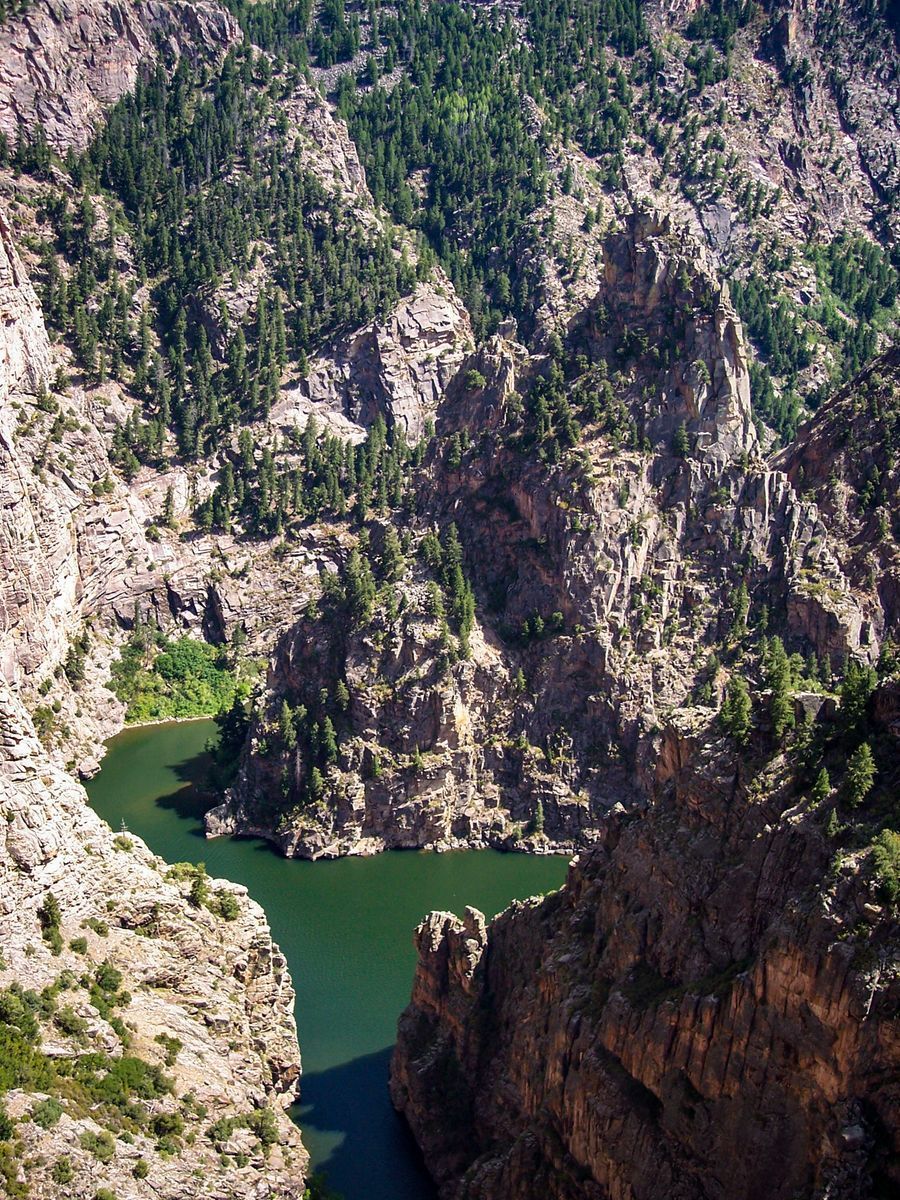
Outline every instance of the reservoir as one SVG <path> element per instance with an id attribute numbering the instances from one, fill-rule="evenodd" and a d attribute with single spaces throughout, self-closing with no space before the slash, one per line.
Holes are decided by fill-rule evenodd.
<path id="1" fill-rule="evenodd" d="M 297 994 L 296 1014 L 303 1063 L 302 1100 L 295 1112 L 316 1169 L 325 1170 L 330 1186 L 347 1200 L 434 1200 L 434 1191 L 403 1122 L 394 1113 L 387 1095 L 388 1066 L 398 1017 L 409 998 L 415 961 L 411 932 L 429 909 L 445 909 L 459 913 L 471 903 L 492 917 L 515 899 L 554 889 L 563 883 L 568 859 L 471 851 L 447 853 L 389 852 L 372 857 L 313 863 L 285 859 L 258 840 L 203 839 L 202 814 L 211 801 L 203 790 L 208 762 L 204 747 L 218 732 L 210 720 L 131 728 L 111 740 L 101 772 L 86 785 L 94 809 L 117 831 L 123 824 L 168 861 L 204 862 L 210 874 L 243 883 L 265 910 L 275 938 L 287 957 Z"/>

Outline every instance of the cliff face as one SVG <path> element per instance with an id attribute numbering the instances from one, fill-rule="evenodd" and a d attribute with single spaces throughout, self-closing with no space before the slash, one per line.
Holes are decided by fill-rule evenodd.
<path id="1" fill-rule="evenodd" d="M 241 36 L 235 20 L 213 0 L 150 0 L 135 5 L 114 0 L 36 0 L 19 18 L 0 27 L 0 129 L 14 146 L 23 130 L 31 137 L 40 122 L 50 145 L 60 152 L 85 147 L 104 112 L 133 89 L 142 67 L 155 62 L 161 53 L 176 56 L 183 53 L 215 59 Z"/>
<path id="2" fill-rule="evenodd" d="M 873 629 L 894 626 L 900 614 L 900 515 L 896 501 L 900 490 L 897 464 L 892 448 L 900 420 L 900 351 L 895 347 L 875 359 L 853 382 L 838 393 L 799 431 L 796 441 L 779 455 L 775 462 L 802 496 L 814 499 L 828 531 L 843 572 Z"/>
<path id="3" fill-rule="evenodd" d="M 179 586 L 164 580 L 166 553 L 145 536 L 149 513 L 138 493 L 113 480 L 103 420 L 122 398 L 112 387 L 99 396 L 78 383 L 58 391 L 54 372 L 66 354 L 51 347 L 36 296 L 13 242 L 10 224 L 0 212 L 0 695 L 0 803 L 5 817 L 0 842 L 0 1030 L 4 1047 L 2 1095 L 3 1186 L 12 1194 L 59 1196 L 61 1187 L 83 1196 L 105 1189 L 121 1197 L 302 1196 L 308 1156 L 285 1109 L 296 1097 L 300 1070 L 290 976 L 261 911 L 241 887 L 173 872 L 134 837 L 114 834 L 89 810 L 84 792 L 41 745 L 23 705 L 53 686 L 63 720 L 77 726 L 66 746 L 90 750 L 97 734 L 121 723 L 121 708 L 102 687 L 119 624 L 131 619 L 135 606 L 189 607 L 195 582 L 201 605 L 207 589 L 201 572 Z M 87 676 L 75 689 L 58 676 L 71 642 L 96 617 Z"/>
<path id="4" fill-rule="evenodd" d="M 301 1197 L 307 1157 L 296 1128 L 283 1110 L 294 1099 L 301 1070 L 292 1011 L 294 994 L 283 957 L 271 939 L 263 913 L 242 888 L 216 880 L 206 883 L 205 902 L 195 906 L 186 899 L 190 878 L 173 872 L 133 836 L 115 835 L 89 809 L 82 788 L 49 761 L 19 703 L 4 685 L 0 691 L 0 790 L 5 817 L 0 842 L 0 998 L 8 1051 L 4 1066 L 12 1078 L 2 1102 L 19 1140 L 9 1163 L 12 1181 L 26 1176 L 31 1195 L 59 1195 L 60 1159 L 75 1195 L 107 1187 L 121 1196 Z M 21 1060 L 10 1030 L 30 1026 L 19 1014 L 22 983 L 41 1001 L 27 1059 Z M 33 1120 L 31 1113 L 49 1095 L 60 1110 L 54 1121 Z"/>
<path id="5" fill-rule="evenodd" d="M 418 504 L 409 521 L 373 525 L 369 551 L 380 587 L 371 619 L 359 626 L 332 600 L 313 607 L 278 642 L 234 792 L 207 820 L 209 832 L 263 832 L 286 853 L 315 857 L 401 846 L 503 845 L 535 849 L 589 845 L 615 804 L 642 805 L 647 799 L 636 768 L 656 727 L 707 683 L 707 703 L 717 706 L 725 678 L 708 672 L 707 658 L 748 616 L 738 614 L 742 584 L 749 604 L 770 606 L 793 642 L 838 668 L 848 652 L 872 659 L 896 617 L 849 566 L 842 533 L 831 534 L 818 509 L 819 493 L 794 487 L 781 459 L 766 461 L 751 418 L 746 343 L 740 321 L 705 252 L 670 217 L 639 211 L 602 242 L 601 288 L 573 324 L 566 347 L 572 378 L 547 356 L 530 354 L 505 329 L 463 362 L 438 402 L 435 437 L 414 480 Z M 465 657 L 446 618 L 452 600 L 433 591 L 446 568 L 429 565 L 428 537 L 454 524 L 479 603 Z M 535 452 L 533 422 L 555 381 L 569 406 L 583 405 L 578 456 Z M 323 765 L 317 745 L 298 743 L 282 726 L 282 705 L 336 731 L 336 753 Z M 405 546 L 402 565 L 380 574 L 384 542 L 393 532 Z M 310 801 L 307 786 L 313 766 L 324 772 L 325 795 Z M 350 546 L 337 544 L 336 561 L 346 563 Z"/>
<path id="6" fill-rule="evenodd" d="M 316 357 L 308 377 L 300 383 L 294 394 L 288 393 L 283 409 L 311 413 L 328 424 L 331 414 L 340 414 L 356 424 L 361 437 L 380 415 L 388 426 L 412 445 L 423 437 L 427 420 L 433 419 L 446 388 L 472 344 L 471 323 L 449 280 L 439 270 L 433 279 L 419 285 L 413 294 L 403 298 L 385 318 L 361 329 Z"/>
<path id="7" fill-rule="evenodd" d="M 753 780 L 699 714 L 685 715 L 658 737 L 652 770 L 654 803 L 641 819 L 608 822 L 601 845 L 575 861 L 562 892 L 510 908 L 486 929 L 481 914 L 431 914 L 416 931 L 419 962 L 411 1003 L 401 1019 L 391 1078 L 392 1097 L 414 1132 L 444 1197 L 648 1200 L 816 1196 L 857 1197 L 886 1194 L 900 1180 L 897 1078 L 900 1044 L 896 1030 L 898 925 L 895 911 L 879 897 L 870 877 L 871 857 L 859 853 L 828 871 L 833 852 L 809 803 L 791 796 L 777 762 Z"/>
<path id="8" fill-rule="evenodd" d="M 71 567 L 75 547 L 60 526 L 58 506 L 42 491 L 40 497 L 32 473 L 17 451 L 15 435 L 16 409 L 47 393 L 51 372 L 50 346 L 37 298 L 16 252 L 6 217 L 0 212 L 0 425 L 0 480 L 3 518 L 0 522 L 0 552 L 3 574 L 0 626 L 3 676 L 11 682 L 48 659 L 51 667 L 61 659 L 66 642 L 65 617 L 75 598 Z"/>

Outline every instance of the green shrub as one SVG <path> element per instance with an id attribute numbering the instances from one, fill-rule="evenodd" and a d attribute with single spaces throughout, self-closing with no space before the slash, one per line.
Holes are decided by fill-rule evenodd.
<path id="1" fill-rule="evenodd" d="M 216 898 L 216 911 L 221 918 L 227 921 L 235 920 L 240 915 L 240 907 L 236 896 L 230 892 L 221 892 Z"/>
<path id="2" fill-rule="evenodd" d="M 164 1047 L 165 1053 L 165 1065 L 170 1067 L 174 1066 L 178 1055 L 183 1047 L 183 1043 L 177 1038 L 161 1032 L 155 1039 L 157 1043 Z"/>
<path id="3" fill-rule="evenodd" d="M 107 1130 L 103 1130 L 98 1133 L 91 1131 L 84 1131 L 79 1140 L 82 1149 L 92 1154 L 101 1162 L 106 1163 L 112 1160 L 115 1154 L 115 1143 L 111 1134 Z"/>
<path id="4" fill-rule="evenodd" d="M 105 993 L 109 994 L 117 992 L 123 982 L 123 975 L 106 960 L 95 969 L 94 978 L 99 988 Z"/>
<path id="5" fill-rule="evenodd" d="M 277 1122 L 273 1111 L 269 1108 L 262 1108 L 249 1114 L 247 1121 L 248 1126 L 259 1139 L 263 1146 L 267 1147 L 276 1143 L 278 1139 L 278 1131 Z"/>
<path id="6" fill-rule="evenodd" d="M 66 1184 L 72 1181 L 74 1173 L 71 1161 L 68 1157 L 64 1156 L 55 1162 L 51 1170 L 51 1176 L 54 1182 L 58 1184 Z"/>
<path id="7" fill-rule="evenodd" d="M 60 1119 L 64 1110 L 58 1100 L 52 1096 L 34 1105 L 31 1111 L 31 1119 L 45 1130 L 54 1127 Z"/>
<path id="8" fill-rule="evenodd" d="M 54 1022 L 61 1032 L 67 1036 L 77 1039 L 83 1038 L 87 1032 L 87 1022 L 74 1011 L 72 1007 L 67 1005 L 54 1015 Z"/>
<path id="9" fill-rule="evenodd" d="M 171 717 L 213 715 L 233 704 L 236 688 L 236 677 L 222 650 L 187 635 L 173 642 L 158 633 L 154 635 L 141 626 L 123 649 L 119 659 L 112 664 L 109 688 L 127 705 L 127 720 L 134 721 Z"/>
<path id="10" fill-rule="evenodd" d="M 134 1056 L 124 1055 L 111 1061 L 106 1074 L 92 1083 L 91 1090 L 97 1099 L 118 1107 L 125 1107 L 132 1097 L 148 1100 L 157 1099 L 172 1091 L 172 1084 L 159 1067 Z"/>
<path id="11" fill-rule="evenodd" d="M 134 1178 L 140 1180 L 146 1178 L 149 1173 L 149 1164 L 145 1159 L 141 1158 L 136 1162 L 132 1172 Z"/>
<path id="12" fill-rule="evenodd" d="M 160 1139 L 165 1139 L 181 1135 L 184 1130 L 184 1120 L 180 1113 L 176 1112 L 159 1113 L 153 1118 L 152 1126 L 155 1136 Z"/>
<path id="13" fill-rule="evenodd" d="M 61 915 L 58 903 L 52 892 L 48 892 L 37 912 L 42 938 L 49 947 L 54 955 L 59 955 L 63 947 L 62 937 L 60 933 Z"/>

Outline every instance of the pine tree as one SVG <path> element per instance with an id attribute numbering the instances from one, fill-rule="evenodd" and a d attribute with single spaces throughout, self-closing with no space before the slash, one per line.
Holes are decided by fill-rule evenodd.
<path id="1" fill-rule="evenodd" d="M 827 799 L 831 790 L 831 783 L 827 769 L 823 766 L 819 771 L 812 789 L 812 799 L 815 804 L 819 805 Z"/>
<path id="2" fill-rule="evenodd" d="M 349 555 L 343 574 L 343 584 L 347 607 L 353 624 L 358 627 L 367 624 L 372 615 L 376 590 L 370 564 L 367 557 L 355 546 Z"/>
<path id="3" fill-rule="evenodd" d="M 279 714 L 279 730 L 282 742 L 286 749 L 291 750 L 296 747 L 297 735 L 292 710 L 287 700 L 283 700 L 281 706 Z"/>
<path id="4" fill-rule="evenodd" d="M 739 745 L 743 746 L 747 744 L 751 730 L 752 706 L 748 687 L 742 676 L 734 674 L 729 682 L 720 712 L 720 719 L 723 726 Z"/>
<path id="5" fill-rule="evenodd" d="M 170 529 L 174 528 L 175 522 L 174 495 L 173 487 L 170 485 L 167 489 L 163 508 L 162 521 L 165 526 Z"/>
<path id="6" fill-rule="evenodd" d="M 336 762 L 338 757 L 338 746 L 334 727 L 330 718 L 327 715 L 322 721 L 319 738 L 319 745 L 322 753 L 326 761 L 330 763 Z"/>
<path id="7" fill-rule="evenodd" d="M 381 559 L 382 573 L 384 578 L 390 582 L 397 580 L 403 573 L 405 562 L 399 539 L 394 528 L 390 526 L 385 532 L 382 546 Z"/>
<path id="8" fill-rule="evenodd" d="M 868 743 L 864 741 L 849 759 L 845 783 L 845 787 L 848 803 L 853 807 L 859 807 L 872 789 L 876 773 L 876 768 L 873 756 Z"/>
<path id="9" fill-rule="evenodd" d="M 786 733 L 795 726 L 795 717 L 790 685 L 791 681 L 790 663 L 781 638 L 773 637 L 769 642 L 765 667 L 766 681 L 771 691 L 769 709 L 774 737 L 778 745 L 782 743 Z"/>

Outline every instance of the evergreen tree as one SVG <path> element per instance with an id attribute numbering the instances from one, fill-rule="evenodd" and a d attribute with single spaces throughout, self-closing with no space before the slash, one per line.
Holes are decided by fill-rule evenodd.
<path id="1" fill-rule="evenodd" d="M 730 679 L 720 712 L 720 719 L 724 728 L 740 746 L 746 745 L 750 737 L 752 718 L 752 706 L 748 687 L 742 676 L 734 674 Z"/>
<path id="2" fill-rule="evenodd" d="M 876 772 L 875 762 L 868 742 L 863 742 L 851 756 L 848 762 L 847 773 L 845 779 L 845 788 L 848 803 L 853 807 L 858 807 L 868 795 L 874 783 Z"/>
<path id="3" fill-rule="evenodd" d="M 831 783 L 827 769 L 823 766 L 819 771 L 812 789 L 812 799 L 815 804 L 819 805 L 827 799 L 831 790 Z"/>
<path id="4" fill-rule="evenodd" d="M 791 691 L 791 666 L 782 641 L 778 636 L 769 640 L 765 666 L 766 682 L 771 691 L 769 702 L 769 709 L 775 741 L 780 745 L 783 741 L 786 733 L 795 726 L 795 717 Z"/>

